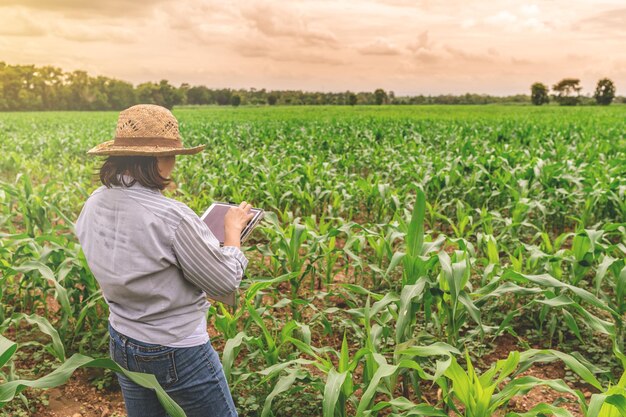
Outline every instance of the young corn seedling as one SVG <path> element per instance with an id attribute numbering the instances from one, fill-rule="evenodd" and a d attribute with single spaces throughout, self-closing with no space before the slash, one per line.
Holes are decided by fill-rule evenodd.
<path id="1" fill-rule="evenodd" d="M 471 266 L 468 252 L 455 251 L 452 258 L 444 251 L 440 251 L 439 256 L 439 262 L 441 270 L 437 278 L 439 293 L 436 305 L 440 323 L 446 323 L 445 332 L 448 344 L 458 347 L 462 344 L 460 330 L 469 317 L 477 324 L 482 333 L 482 327 L 480 311 L 472 299 L 472 291 L 470 281 Z"/>
<path id="2" fill-rule="evenodd" d="M 28 235 L 34 238 L 36 229 L 41 233 L 47 233 L 51 227 L 50 216 L 47 209 L 48 204 L 50 183 L 39 186 L 33 187 L 30 176 L 18 174 L 14 185 L 3 184 L 3 191 L 13 198 L 9 203 L 9 207 L 16 205 L 16 211 L 22 215 L 21 220 Z"/>
<path id="3" fill-rule="evenodd" d="M 315 275 L 319 277 L 318 281 L 317 289 L 321 290 L 323 284 L 327 290 L 330 290 L 338 261 L 344 256 L 342 249 L 337 246 L 337 237 L 341 235 L 343 227 L 336 227 L 337 219 L 332 219 L 328 220 L 323 214 L 318 221 L 315 216 L 309 217 L 305 219 L 305 224 L 308 229 L 311 236 L 320 252 L 315 271 Z M 311 292 L 315 289 L 315 280 L 311 280 Z"/>
<path id="4" fill-rule="evenodd" d="M 442 220 L 449 224 L 457 238 L 469 238 L 480 225 L 480 221 L 476 222 L 471 214 L 472 209 L 469 205 L 465 204 L 461 201 L 457 199 L 456 208 L 456 222 L 443 214 L 435 212 L 434 214 L 435 218 Z"/>
<path id="5" fill-rule="evenodd" d="M 317 245 L 313 239 L 309 240 L 308 229 L 303 225 L 298 223 L 292 224 L 285 228 L 280 225 L 276 216 L 272 213 L 268 213 L 267 218 L 268 222 L 273 226 L 275 234 L 272 241 L 272 251 L 267 253 L 276 261 L 280 264 L 282 274 L 298 273 L 289 279 L 291 295 L 291 307 L 293 318 L 299 320 L 301 315 L 298 305 L 307 303 L 299 298 L 299 291 L 300 287 L 307 275 L 313 275 L 315 263 L 319 257 Z"/>
<path id="6" fill-rule="evenodd" d="M 511 270 L 506 270 L 503 275 L 503 280 L 524 284 L 532 284 L 536 290 L 532 291 L 538 294 L 537 289 L 543 294 L 542 299 L 536 296 L 526 305 L 509 313 L 505 321 L 506 322 L 523 310 L 537 311 L 529 307 L 535 304 L 542 304 L 546 308 L 540 310 L 540 321 L 544 322 L 549 309 L 558 309 L 568 327 L 581 341 L 582 339 L 579 328 L 578 322 L 582 322 L 592 330 L 606 334 L 614 340 L 616 333 L 615 324 L 597 316 L 594 309 L 602 310 L 614 317 L 618 316 L 617 312 L 590 292 L 578 287 L 558 280 L 548 274 L 534 275 L 521 274 Z"/>
<path id="7" fill-rule="evenodd" d="M 368 265 L 372 272 L 371 277 L 373 289 L 379 289 L 381 285 L 381 278 L 384 279 L 388 287 L 392 288 L 396 285 L 390 273 L 400 262 L 400 252 L 394 252 L 394 246 L 396 241 L 401 239 L 402 233 L 392 226 L 387 226 L 386 229 L 382 229 L 376 233 L 370 231 L 366 231 L 368 245 L 373 249 L 375 262 Z"/>
<path id="8" fill-rule="evenodd" d="M 423 191 L 417 189 L 416 201 L 408 224 L 401 224 L 401 228 L 405 235 L 405 253 L 399 252 L 394 253 L 391 259 L 388 271 L 393 267 L 401 260 L 403 265 L 402 286 L 415 284 L 420 277 L 427 276 L 437 262 L 437 258 L 433 255 L 441 248 L 445 240 L 445 236 L 439 235 L 435 241 L 430 241 L 424 231 L 424 220 L 426 208 L 426 200 Z"/>
<path id="9" fill-rule="evenodd" d="M 588 383 L 596 388 L 601 392 L 592 394 L 590 400 L 587 402 L 584 396 L 580 395 L 575 396 L 578 400 L 583 417 L 622 417 L 626 416 L 626 370 L 622 375 L 620 379 L 616 385 L 610 385 L 606 388 L 602 388 L 597 380 L 591 375 L 585 372 L 584 368 L 574 362 L 566 355 L 561 354 L 557 356 L 568 364 L 580 376 Z M 512 412 L 507 414 L 506 417 L 545 417 L 549 416 L 562 417 L 574 417 L 572 413 L 560 407 L 544 403 L 540 403 L 527 412 L 521 413 Z M 626 358 L 619 351 L 615 351 L 624 365 L 626 365 Z M 529 352 L 529 355 L 537 355 L 536 351 L 534 352 Z M 556 353 L 555 351 L 549 351 L 552 355 Z M 539 354 L 545 354 L 545 351 Z"/>
<path id="10" fill-rule="evenodd" d="M 611 386 L 601 393 L 596 393 L 592 395 L 588 404 L 580 404 L 583 411 L 583 417 L 626 417 L 626 372 L 617 385 Z M 550 416 L 561 417 L 574 417 L 574 415 L 564 408 L 544 403 L 540 403 L 527 412 L 521 413 L 512 412 L 507 414 L 506 417 L 546 417 Z"/>
<path id="11" fill-rule="evenodd" d="M 605 245 L 601 242 L 604 232 L 603 230 L 596 230 L 586 229 L 575 234 L 572 244 L 571 253 L 573 257 L 571 261 L 571 274 L 570 283 L 577 286 L 593 265 L 599 253 L 605 249 Z"/>
<path id="12" fill-rule="evenodd" d="M 506 410 L 507 405 L 514 396 L 525 393 L 539 385 L 544 385 L 558 392 L 574 395 L 580 401 L 584 401 L 584 396 L 580 391 L 571 389 L 561 380 L 544 380 L 529 376 L 517 377 L 516 375 L 529 368 L 533 363 L 542 361 L 559 359 L 564 361 L 569 368 L 587 382 L 596 387 L 600 387 L 599 383 L 590 371 L 580 362 L 572 356 L 554 350 L 532 350 L 521 353 L 514 351 L 510 353 L 506 359 L 499 360 L 487 370 L 481 374 L 475 369 L 469 356 L 466 351 L 466 370 L 462 368 L 454 357 L 444 373 L 446 378 L 437 380 L 444 393 L 444 401 L 448 409 L 464 417 L 492 417 L 496 412 Z"/>

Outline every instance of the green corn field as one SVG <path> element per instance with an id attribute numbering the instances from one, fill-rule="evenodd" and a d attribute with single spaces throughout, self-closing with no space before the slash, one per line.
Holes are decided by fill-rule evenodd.
<path id="1" fill-rule="evenodd" d="M 213 201 L 249 201 L 268 212 L 243 249 L 250 261 L 236 309 L 213 302 L 208 317 L 212 342 L 220 356 L 240 415 L 261 417 L 488 416 L 626 416 L 626 106 L 607 107 L 445 106 L 175 108 L 185 146 L 207 144 L 199 155 L 178 157 L 173 176 L 175 186 L 165 192 L 201 214 Z M 85 155 L 91 146 L 113 137 L 117 112 L 0 113 L 0 416 L 45 415 L 47 389 L 61 386 L 84 368 L 95 368 L 97 390 L 117 390 L 113 371 L 124 372 L 141 385 L 154 388 L 172 417 L 185 415 L 151 376 L 124 371 L 108 358 L 107 307 L 74 234 L 73 224 L 89 194 L 100 185 L 96 175 L 102 160 Z"/>

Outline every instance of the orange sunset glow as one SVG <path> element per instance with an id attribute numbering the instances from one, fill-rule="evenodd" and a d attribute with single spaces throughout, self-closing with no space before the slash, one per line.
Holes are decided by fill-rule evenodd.
<path id="1" fill-rule="evenodd" d="M 531 84 L 537 80 L 551 85 L 564 77 L 580 78 L 584 94 L 590 94 L 599 78 L 610 77 L 618 87 L 626 85 L 626 5 L 623 0 L 588 1 L 576 0 L 530 1 L 389 0 L 371 1 L 232 1 L 194 0 L 92 1 L 70 0 L 0 0 L 0 60 L 10 64 L 55 65 L 67 71 L 81 69 L 93 75 L 105 75 L 136 83 L 166 79 L 173 83 L 203 84 L 209 87 L 292 89 L 323 91 L 370 91 L 378 87 L 400 94 L 458 94 L 468 92 L 502 95 L 528 93 Z"/>

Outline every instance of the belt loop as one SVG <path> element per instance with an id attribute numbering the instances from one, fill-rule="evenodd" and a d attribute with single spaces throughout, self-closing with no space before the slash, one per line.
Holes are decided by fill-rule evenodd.
<path id="1" fill-rule="evenodd" d="M 117 333 L 119 338 L 122 343 L 122 349 L 121 349 L 123 361 L 123 365 L 125 369 L 129 369 L 128 360 L 128 337 L 118 332 Z"/>
<path id="2" fill-rule="evenodd" d="M 118 335 L 124 346 L 125 349 L 126 347 L 128 342 L 128 338 L 122 334 L 118 332 Z"/>
<path id="3" fill-rule="evenodd" d="M 121 341 L 124 346 L 125 348 L 127 343 L 128 338 L 124 335 L 113 328 L 109 322 L 110 333 L 114 333 L 117 338 Z"/>
<path id="4" fill-rule="evenodd" d="M 110 335 L 116 345 L 120 342 L 121 346 L 122 364 L 117 363 L 123 367 L 123 368 L 128 369 L 128 352 L 127 354 L 128 337 L 117 331 L 112 327 L 110 323 L 108 325 Z M 114 360 L 115 362 L 115 358 L 111 358 Z"/>

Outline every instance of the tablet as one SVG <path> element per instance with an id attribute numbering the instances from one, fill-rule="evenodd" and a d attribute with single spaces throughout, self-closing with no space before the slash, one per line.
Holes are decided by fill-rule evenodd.
<path id="1" fill-rule="evenodd" d="M 219 241 L 221 246 L 223 246 L 225 234 L 224 223 L 224 218 L 228 210 L 232 207 L 238 207 L 238 204 L 231 203 L 213 202 L 201 217 L 201 220 L 208 226 L 211 231 Z M 242 231 L 240 239 L 242 243 L 248 237 L 264 216 L 264 210 L 252 207 L 251 212 L 254 213 L 254 217 L 250 220 L 246 226 Z"/>

